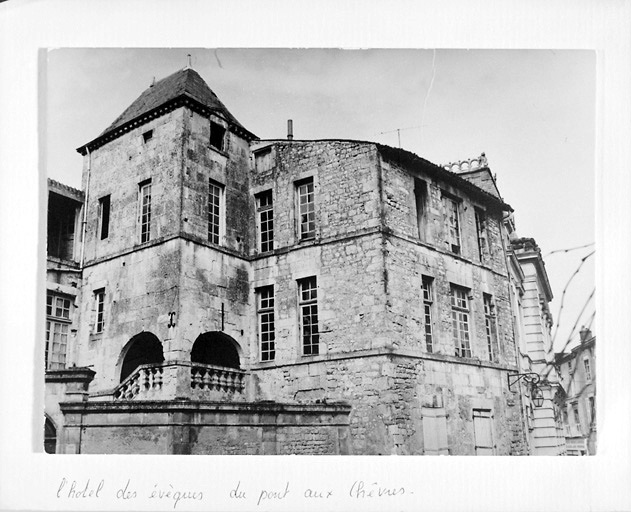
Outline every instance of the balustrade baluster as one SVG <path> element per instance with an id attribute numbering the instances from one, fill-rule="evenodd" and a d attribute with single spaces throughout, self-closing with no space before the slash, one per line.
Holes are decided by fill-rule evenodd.
<path id="1" fill-rule="evenodd" d="M 136 396 L 140 393 L 140 374 L 138 373 L 133 377 L 132 382 L 133 382 L 132 389 L 132 398 Z"/>
<path id="2" fill-rule="evenodd" d="M 204 369 L 203 374 L 202 389 L 210 389 L 211 384 L 211 380 L 210 373 L 207 369 Z"/>
<path id="3" fill-rule="evenodd" d="M 201 388 L 202 378 L 202 372 L 201 368 L 193 368 L 191 369 L 192 377 L 192 388 L 196 388 L 199 389 Z"/>
<path id="4" fill-rule="evenodd" d="M 148 390 L 149 390 L 151 386 L 150 382 L 151 370 L 144 367 L 141 371 L 142 386 L 141 386 L 143 394 Z"/>
<path id="5" fill-rule="evenodd" d="M 210 375 L 211 381 L 211 385 L 213 390 L 219 390 L 220 388 L 220 375 L 217 369 L 213 368 L 208 370 Z"/>

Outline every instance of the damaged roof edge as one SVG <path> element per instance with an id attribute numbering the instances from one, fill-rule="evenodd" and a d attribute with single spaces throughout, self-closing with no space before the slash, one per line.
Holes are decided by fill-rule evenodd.
<path id="1" fill-rule="evenodd" d="M 263 144 L 263 146 L 253 149 L 253 152 L 261 151 L 273 144 L 292 144 L 326 142 L 343 142 L 361 144 L 367 144 L 375 146 L 383 157 L 399 165 L 417 166 L 421 166 L 424 171 L 437 178 L 460 187 L 484 201 L 492 204 L 504 211 L 512 212 L 515 210 L 500 198 L 496 197 L 460 176 L 409 151 L 389 146 L 372 141 L 368 141 L 353 139 L 333 139 L 255 139 L 257 144 Z"/>
<path id="2" fill-rule="evenodd" d="M 217 115 L 226 121 L 229 126 L 229 130 L 243 136 L 248 141 L 258 140 L 257 136 L 242 126 L 238 121 L 229 119 L 221 109 L 208 107 L 186 93 L 184 93 L 110 130 L 106 131 L 91 141 L 77 148 L 76 151 L 85 157 L 88 149 L 92 151 L 121 136 L 135 128 L 144 124 L 179 107 L 186 106 L 203 115 Z"/>
<path id="3" fill-rule="evenodd" d="M 50 178 L 47 178 L 48 191 L 53 192 L 78 201 L 83 202 L 85 196 L 83 191 L 62 183 Z"/>
<path id="4" fill-rule="evenodd" d="M 389 160 L 399 165 L 419 166 L 426 172 L 435 177 L 458 186 L 486 201 L 496 205 L 505 211 L 514 212 L 513 208 L 501 199 L 496 197 L 455 173 L 447 170 L 409 151 L 380 144 L 375 143 L 382 155 Z"/>

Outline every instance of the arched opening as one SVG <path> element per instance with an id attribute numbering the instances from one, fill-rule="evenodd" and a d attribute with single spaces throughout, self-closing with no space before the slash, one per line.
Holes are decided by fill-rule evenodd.
<path id="1" fill-rule="evenodd" d="M 149 332 L 141 332 L 133 337 L 128 344 L 126 353 L 122 364 L 120 382 L 124 381 L 137 367 L 143 364 L 160 363 L 164 361 L 164 357 L 162 344 L 158 338 L 153 334 Z"/>
<path id="2" fill-rule="evenodd" d="M 237 342 L 229 336 L 224 333 L 218 332 L 209 332 L 199 335 L 193 345 L 191 353 L 191 361 L 197 363 L 208 364 L 238 369 L 240 368 L 240 361 Z"/>
<path id="3" fill-rule="evenodd" d="M 44 447 L 45 453 L 52 454 L 56 454 L 56 446 L 57 436 L 56 429 L 52 421 L 46 416 L 45 419 L 44 442 Z"/>

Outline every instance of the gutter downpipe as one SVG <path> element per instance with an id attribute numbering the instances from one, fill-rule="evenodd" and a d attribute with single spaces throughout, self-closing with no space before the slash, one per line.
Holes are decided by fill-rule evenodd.
<path id="1" fill-rule="evenodd" d="M 81 251 L 80 258 L 80 270 L 83 270 L 84 266 L 85 250 L 85 240 L 87 225 L 87 213 L 88 207 L 89 191 L 91 172 L 91 154 L 88 146 L 86 144 L 86 149 L 88 158 L 87 173 L 87 178 L 85 194 L 84 207 L 82 225 Z"/>

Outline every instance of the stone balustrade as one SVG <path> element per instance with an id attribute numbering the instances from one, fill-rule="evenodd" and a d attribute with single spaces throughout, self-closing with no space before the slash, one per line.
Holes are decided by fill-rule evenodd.
<path id="1" fill-rule="evenodd" d="M 114 398 L 127 400 L 136 399 L 148 399 L 160 394 L 163 384 L 164 367 L 160 365 L 145 364 L 140 366 L 117 387 L 114 392 Z"/>
<path id="2" fill-rule="evenodd" d="M 245 371 L 231 368 L 185 361 L 174 361 L 161 363 L 141 365 L 119 385 L 113 391 L 114 400 L 169 400 L 185 398 L 200 400 L 245 400 Z"/>
<path id="3" fill-rule="evenodd" d="M 240 393 L 244 391 L 245 385 L 245 371 L 211 365 L 196 364 L 191 366 L 191 388 L 203 391 L 206 390 L 215 390 L 230 393 Z"/>
<path id="4" fill-rule="evenodd" d="M 479 157 L 460 161 L 456 162 L 451 162 L 442 166 L 444 168 L 449 171 L 454 173 L 458 173 L 472 171 L 487 167 L 488 167 L 488 160 L 483 152 Z"/>

